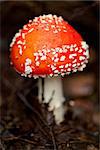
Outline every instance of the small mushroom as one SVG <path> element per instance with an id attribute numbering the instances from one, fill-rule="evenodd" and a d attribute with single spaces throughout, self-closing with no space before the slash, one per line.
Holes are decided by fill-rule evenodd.
<path id="1" fill-rule="evenodd" d="M 50 15 L 45 15 L 37 17 L 36 16 L 33 20 L 29 20 L 29 23 L 23 26 L 23 29 L 19 30 L 19 31 L 15 36 L 12 41 L 10 45 L 11 53 L 10 58 L 11 56 L 11 61 L 13 65 L 17 72 L 18 72 L 23 76 L 31 78 L 31 77 L 38 78 L 39 78 L 39 99 L 41 102 L 42 96 L 42 85 L 40 77 L 44 78 L 44 103 L 49 103 L 49 111 L 53 111 L 55 118 L 56 123 L 58 124 L 64 120 L 64 115 L 65 111 L 64 108 L 63 103 L 65 99 L 63 95 L 62 84 L 62 77 L 71 73 L 71 72 L 82 71 L 86 67 L 86 63 L 88 63 L 89 53 L 88 49 L 88 45 L 86 43 L 75 29 L 65 21 L 64 21 L 62 17 L 58 17 L 55 15 L 48 14 Z"/>

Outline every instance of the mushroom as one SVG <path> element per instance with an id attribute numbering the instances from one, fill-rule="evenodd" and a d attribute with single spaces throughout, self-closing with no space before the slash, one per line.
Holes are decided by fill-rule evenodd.
<path id="1" fill-rule="evenodd" d="M 56 123 L 58 124 L 64 120 L 64 115 L 65 111 L 63 103 L 65 99 L 63 95 L 62 84 L 62 77 L 71 73 L 71 72 L 82 71 L 86 67 L 86 63 L 88 63 L 89 53 L 88 49 L 88 45 L 86 43 L 75 29 L 65 21 L 64 21 L 62 17 L 58 17 L 55 15 L 48 14 L 50 15 L 45 15 L 37 17 L 36 16 L 33 20 L 29 20 L 29 22 L 25 25 L 23 27 L 15 36 L 12 41 L 10 45 L 11 55 L 10 53 L 11 61 L 11 62 L 16 70 L 18 72 L 23 76 L 31 78 L 31 77 L 38 78 L 39 78 L 39 99 L 41 102 L 42 96 L 42 86 L 41 77 L 44 78 L 44 99 L 43 103 L 49 103 L 49 108 L 48 106 L 49 111 L 53 111 L 55 118 Z"/>

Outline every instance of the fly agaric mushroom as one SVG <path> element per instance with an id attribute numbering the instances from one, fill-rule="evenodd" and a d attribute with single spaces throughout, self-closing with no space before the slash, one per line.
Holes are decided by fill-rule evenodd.
<path id="1" fill-rule="evenodd" d="M 29 20 L 29 23 L 23 26 L 23 29 L 19 30 L 19 33 L 16 34 L 12 41 L 11 46 L 10 44 L 11 54 L 11 62 L 16 70 L 18 72 L 23 76 L 28 77 L 32 77 L 36 78 L 40 77 L 44 78 L 44 103 L 49 103 L 49 111 L 53 111 L 55 118 L 56 123 L 58 124 L 63 121 L 64 117 L 64 112 L 65 112 L 64 108 L 63 103 L 65 99 L 63 95 L 62 84 L 62 77 L 71 73 L 71 72 L 82 71 L 86 66 L 89 57 L 88 46 L 86 43 L 75 29 L 60 17 L 58 17 L 55 15 L 48 14 L 50 15 L 45 15 L 37 17 L 36 16 L 33 20 Z M 42 96 L 42 86 L 41 79 L 39 79 L 39 98 L 41 102 Z M 51 97 L 53 99 L 50 101 Z"/>

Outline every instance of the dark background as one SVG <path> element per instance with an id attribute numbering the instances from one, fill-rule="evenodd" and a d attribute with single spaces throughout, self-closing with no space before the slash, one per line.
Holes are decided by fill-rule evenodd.
<path id="1" fill-rule="evenodd" d="M 24 145 L 20 138 L 15 144 L 11 143 L 14 139 L 13 137 L 11 141 L 7 140 L 5 143 L 5 137 L 0 147 L 5 147 L 5 149 L 9 150 L 14 148 L 16 150 L 19 144 L 20 149 L 23 150 L 28 149 L 25 147 L 35 150 L 39 150 L 41 147 L 47 150 L 46 143 L 49 143 L 50 146 L 55 146 L 54 142 L 50 141 L 48 134 L 48 141 L 42 134 L 40 128 L 38 128 L 39 123 L 39 119 L 31 108 L 31 105 L 38 113 L 40 112 L 45 121 L 49 123 L 53 127 L 59 129 L 53 133 L 58 135 L 55 138 L 57 149 L 62 150 L 61 145 L 64 142 L 66 148 L 66 140 L 70 141 L 69 139 L 68 137 L 73 136 L 72 133 L 67 137 L 66 138 L 65 131 L 62 135 L 57 131 L 64 127 L 66 130 L 72 125 L 73 131 L 74 129 L 76 133 L 74 134 L 75 138 L 77 133 L 75 126 L 87 131 L 92 134 L 88 137 L 87 144 L 83 142 L 83 136 L 81 133 L 77 134 L 77 138 L 76 139 L 81 137 L 83 143 L 77 145 L 75 149 L 87 149 L 89 145 L 88 140 L 92 141 L 93 150 L 97 150 L 97 135 L 93 136 L 98 132 L 98 128 L 100 116 L 98 104 L 99 104 L 99 96 L 98 98 L 99 90 L 98 86 L 99 78 L 99 16 L 99 1 L 2 1 L 0 4 L 0 84 L 1 90 L 0 95 L 1 121 L 0 125 L 1 129 L 0 129 L 2 137 L 6 136 L 17 136 L 25 134 L 27 132 L 34 133 L 35 135 L 32 140 L 33 142 L 36 137 L 41 139 L 40 148 L 38 142 L 36 141 L 38 144 L 30 143 L 29 134 L 27 138 L 23 137 Z M 55 14 L 63 17 L 67 21 L 81 34 L 85 41 L 89 44 L 90 48 L 90 57 L 89 62 L 87 66 L 83 72 L 75 73 L 71 75 L 67 76 L 62 79 L 63 85 L 64 94 L 66 98 L 65 106 L 68 107 L 68 113 L 66 113 L 65 120 L 61 127 L 57 127 L 52 119 L 48 121 L 48 113 L 38 102 L 37 97 L 37 91 L 38 93 L 37 84 L 37 80 L 25 78 L 20 76 L 10 65 L 10 61 L 9 54 L 10 56 L 9 46 L 16 32 L 26 24 L 28 20 L 43 14 Z M 86 140 L 87 136 L 84 130 L 84 134 Z M 43 130 L 44 134 L 46 131 L 43 126 L 44 132 Z M 24 140 L 28 138 L 29 142 Z M 33 130 L 35 126 L 36 131 Z M 44 116 L 43 112 L 46 111 Z M 72 102 L 75 104 L 72 106 Z M 52 114 L 49 114 L 52 118 Z M 32 118 L 28 116 L 34 116 Z M 70 122 L 72 123 L 70 126 Z M 70 131 L 71 129 L 67 130 Z M 71 140 L 74 141 L 74 139 Z"/>

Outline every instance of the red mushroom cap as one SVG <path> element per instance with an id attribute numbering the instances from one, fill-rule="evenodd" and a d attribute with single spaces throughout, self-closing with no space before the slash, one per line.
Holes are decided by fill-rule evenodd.
<path id="1" fill-rule="evenodd" d="M 76 30 L 60 17 L 58 17 L 55 15 L 48 14 L 50 15 L 45 15 L 37 17 L 35 17 L 35 19 L 28 21 L 30 22 L 22 27 L 24 28 L 18 31 L 20 32 L 16 34 L 12 41 L 11 46 L 10 44 L 11 50 L 11 61 L 14 67 L 22 76 L 34 77 L 43 76 L 41 77 L 50 76 L 55 76 L 68 74 L 71 72 L 76 72 L 77 70 L 82 71 L 85 67 L 89 57 L 88 46 Z"/>

